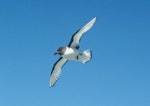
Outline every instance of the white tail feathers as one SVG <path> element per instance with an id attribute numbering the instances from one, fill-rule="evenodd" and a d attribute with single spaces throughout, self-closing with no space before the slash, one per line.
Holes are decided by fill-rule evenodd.
<path id="1" fill-rule="evenodd" d="M 92 54 L 91 50 L 86 50 L 81 53 L 83 54 L 79 56 L 78 60 L 82 62 L 83 63 L 85 63 L 91 60 L 92 56 Z"/>

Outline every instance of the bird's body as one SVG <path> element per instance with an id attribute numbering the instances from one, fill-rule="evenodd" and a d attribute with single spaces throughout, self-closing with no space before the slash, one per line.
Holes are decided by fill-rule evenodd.
<path id="1" fill-rule="evenodd" d="M 66 50 L 63 55 L 60 56 L 62 57 L 69 60 L 82 61 L 80 62 L 85 63 L 89 61 L 90 61 L 92 56 L 90 55 L 92 55 L 90 50 L 82 51 L 79 50 L 74 48 L 66 47 L 65 46 Z"/>
<path id="2" fill-rule="evenodd" d="M 58 79 L 61 73 L 61 71 L 62 67 L 66 64 L 68 60 L 72 60 L 79 61 L 83 63 L 85 63 L 91 60 L 92 56 L 92 54 L 91 50 L 87 50 L 83 51 L 79 50 L 79 44 L 80 40 L 84 33 L 90 29 L 92 27 L 96 20 L 96 17 L 94 18 L 84 26 L 80 29 L 74 34 L 73 35 L 70 42 L 68 46 L 63 47 L 59 47 L 55 53 L 55 54 L 59 54 L 60 56 L 60 57 L 56 63 L 54 65 L 52 69 L 52 71 L 50 77 L 50 87 L 53 87 Z"/>

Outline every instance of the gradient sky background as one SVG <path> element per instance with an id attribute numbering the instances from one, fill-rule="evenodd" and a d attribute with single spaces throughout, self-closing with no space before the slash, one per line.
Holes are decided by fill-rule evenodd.
<path id="1" fill-rule="evenodd" d="M 0 106 L 150 106 L 150 0 L 78 0 L 74 1 L 68 0 L 59 1 L 55 0 L 1 0 L 0 3 Z M 73 33 L 80 28 L 95 16 L 98 18 L 94 26 L 83 37 L 80 44 L 80 49 L 85 50 L 90 48 L 93 52 L 93 57 L 91 62 L 84 64 L 73 61 L 68 62 L 63 68 L 61 77 L 53 88 L 49 88 L 49 78 L 52 67 L 59 57 L 53 55 L 58 46 L 64 46 L 68 44 Z"/>

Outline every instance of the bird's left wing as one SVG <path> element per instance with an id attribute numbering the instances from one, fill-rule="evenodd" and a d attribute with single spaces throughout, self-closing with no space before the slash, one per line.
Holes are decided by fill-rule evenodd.
<path id="1" fill-rule="evenodd" d="M 73 35 L 69 44 L 68 47 L 77 48 L 78 50 L 79 46 L 79 43 L 82 36 L 82 35 L 92 27 L 96 20 L 96 17 L 94 18 L 81 28 L 74 34 Z"/>
<path id="2" fill-rule="evenodd" d="M 67 61 L 67 59 L 64 59 L 62 56 L 54 65 L 51 73 L 50 78 L 49 86 L 52 87 L 54 86 L 59 77 L 60 76 L 62 67 L 64 66 Z"/>

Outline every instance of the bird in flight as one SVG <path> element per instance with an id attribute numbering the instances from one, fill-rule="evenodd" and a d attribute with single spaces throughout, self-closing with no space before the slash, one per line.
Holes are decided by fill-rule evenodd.
<path id="1" fill-rule="evenodd" d="M 50 77 L 49 86 L 52 87 L 54 86 L 58 79 L 61 73 L 61 71 L 62 67 L 66 64 L 68 60 L 72 60 L 79 61 L 83 63 L 85 63 L 91 60 L 92 56 L 92 54 L 91 50 L 85 50 L 83 51 L 79 50 L 79 43 L 81 39 L 81 38 L 85 32 L 89 30 L 94 24 L 96 20 L 96 17 L 95 17 L 91 20 L 85 25 L 74 33 L 68 45 L 68 46 L 63 47 L 59 47 L 54 54 L 54 55 L 59 54 L 60 56 L 60 57 L 54 65 L 51 72 Z"/>

